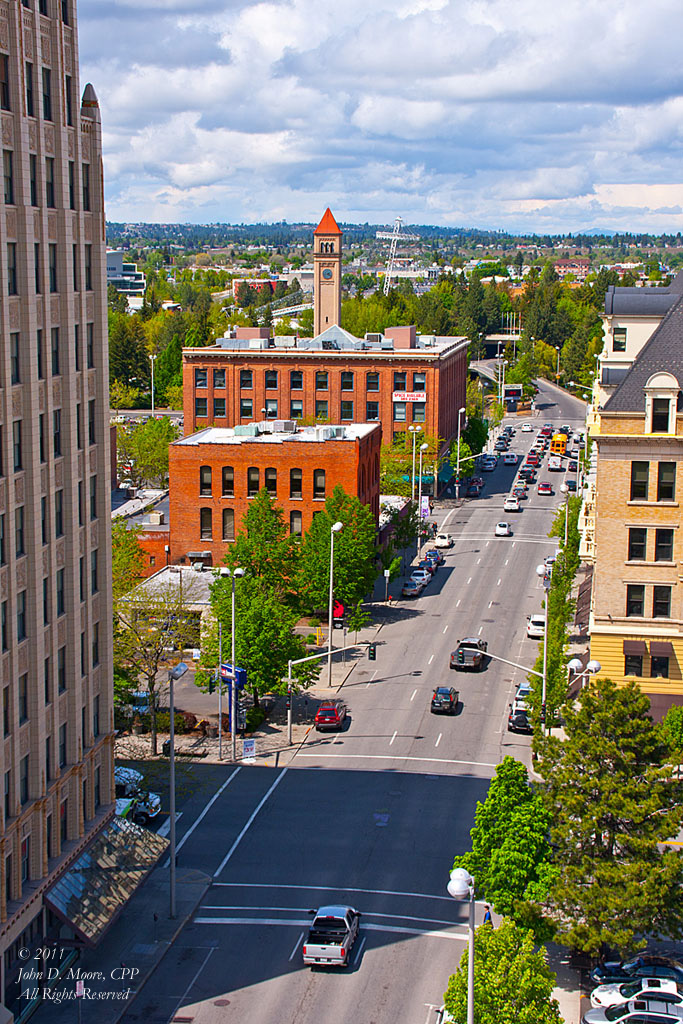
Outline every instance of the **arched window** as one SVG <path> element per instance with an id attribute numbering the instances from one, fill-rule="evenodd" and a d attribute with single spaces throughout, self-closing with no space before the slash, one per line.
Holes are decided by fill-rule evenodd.
<path id="1" fill-rule="evenodd" d="M 212 540 L 212 509 L 209 507 L 204 507 L 200 509 L 200 536 L 201 540 Z"/>
<path id="2" fill-rule="evenodd" d="M 222 537 L 223 541 L 234 541 L 235 537 L 234 526 L 234 510 L 230 508 L 224 508 L 222 511 Z"/>
<path id="3" fill-rule="evenodd" d="M 258 467 L 249 467 L 247 471 L 247 497 L 254 497 L 258 494 L 260 487 L 260 472 Z"/>
<path id="4" fill-rule="evenodd" d="M 298 510 L 294 510 L 290 512 L 290 535 L 301 535 L 302 531 L 302 513 Z"/>
<path id="5" fill-rule="evenodd" d="M 315 469 L 313 472 L 313 498 L 318 499 L 325 498 L 326 474 L 324 469 Z"/>
<path id="6" fill-rule="evenodd" d="M 211 496 L 212 492 L 212 471 L 211 466 L 204 465 L 200 466 L 199 475 L 199 490 L 200 496 Z"/>
<path id="7" fill-rule="evenodd" d="M 234 468 L 231 466 L 222 466 L 222 496 L 234 496 Z"/>
<path id="8" fill-rule="evenodd" d="M 277 469 L 270 467 L 265 469 L 264 474 L 264 481 L 266 489 L 271 497 L 276 497 L 277 493 Z"/>
<path id="9" fill-rule="evenodd" d="M 290 468 L 290 498 L 294 498 L 298 499 L 302 498 L 302 468 Z"/>

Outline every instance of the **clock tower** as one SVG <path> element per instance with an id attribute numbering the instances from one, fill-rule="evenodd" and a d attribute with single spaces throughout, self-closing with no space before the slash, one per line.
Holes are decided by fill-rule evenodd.
<path id="1" fill-rule="evenodd" d="M 341 248 L 342 232 L 328 207 L 314 233 L 314 337 L 333 325 L 340 325 L 341 317 Z"/>

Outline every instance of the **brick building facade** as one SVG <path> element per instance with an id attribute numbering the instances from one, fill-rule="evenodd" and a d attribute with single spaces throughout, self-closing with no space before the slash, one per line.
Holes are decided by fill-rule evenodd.
<path id="1" fill-rule="evenodd" d="M 208 428 L 171 444 L 169 451 L 170 528 L 171 562 L 202 561 L 206 564 L 220 564 L 230 544 L 238 533 L 250 502 L 264 486 L 282 508 L 291 533 L 306 533 L 316 511 L 321 509 L 336 485 L 341 485 L 345 492 L 356 496 L 371 509 L 375 519 L 379 519 L 379 465 L 381 430 L 378 424 L 296 428 L 295 424 L 262 422 L 245 428 Z"/>

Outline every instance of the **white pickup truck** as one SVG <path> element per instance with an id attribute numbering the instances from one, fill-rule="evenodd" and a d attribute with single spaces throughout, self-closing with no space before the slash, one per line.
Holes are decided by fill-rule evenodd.
<path id="1" fill-rule="evenodd" d="M 329 905 L 310 912 L 314 917 L 308 936 L 303 945 L 303 960 L 304 964 L 328 966 L 348 967 L 350 951 L 358 937 L 360 913 L 351 906 Z"/>

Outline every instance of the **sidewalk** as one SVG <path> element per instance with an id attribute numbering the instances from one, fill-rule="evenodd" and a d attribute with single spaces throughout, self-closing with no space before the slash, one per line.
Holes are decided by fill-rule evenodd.
<path id="1" fill-rule="evenodd" d="M 127 1012 L 136 993 L 143 985 L 194 912 L 211 884 L 211 878 L 196 870 L 179 868 L 177 875 L 177 916 L 172 921 L 169 916 L 169 871 L 158 866 L 134 895 L 124 911 L 95 950 L 85 950 L 72 967 L 74 977 L 63 981 L 54 992 L 63 1002 L 45 1001 L 31 1019 L 39 1024 L 86 1024 L 114 1024 Z M 66 995 L 75 993 L 77 973 L 86 978 L 85 989 L 96 997 L 77 1000 Z"/>

